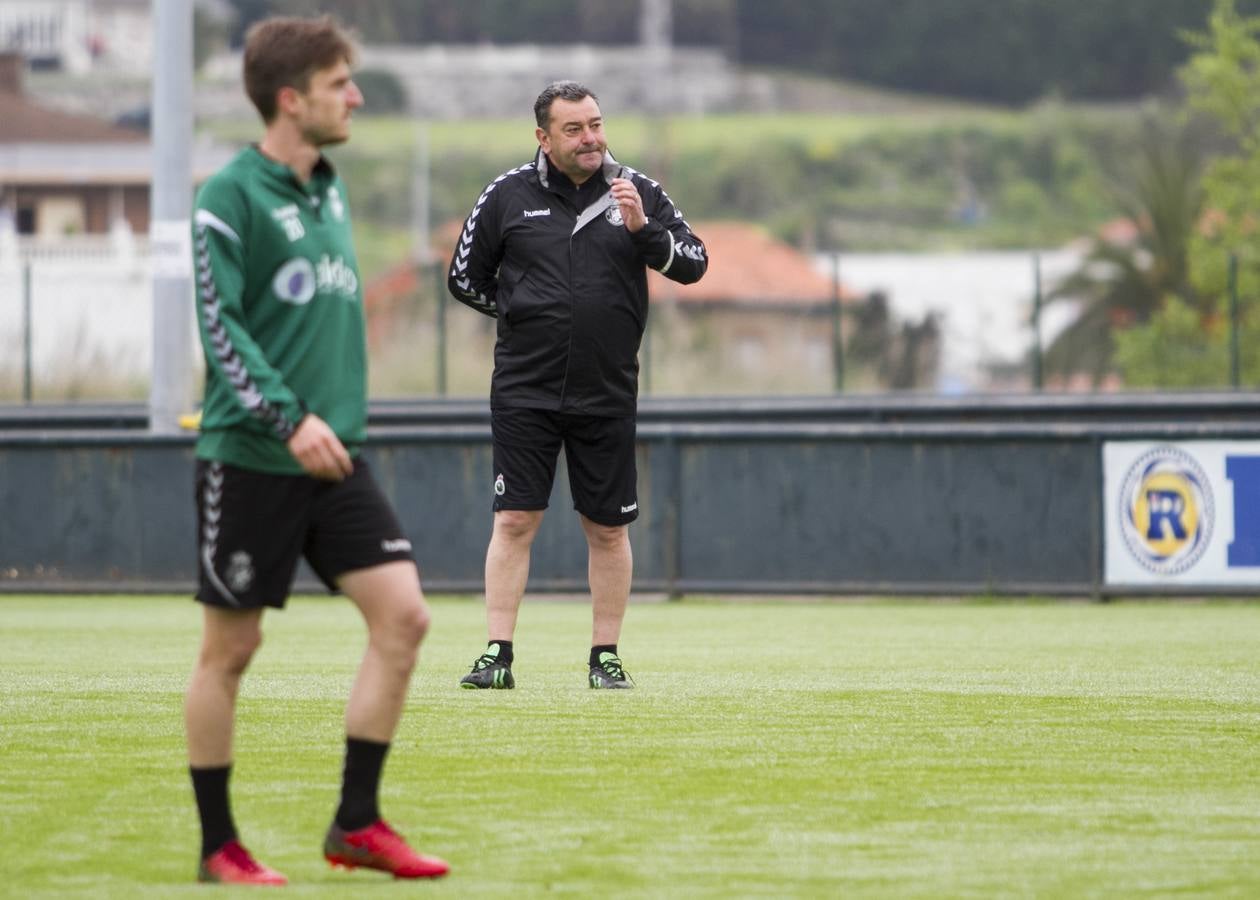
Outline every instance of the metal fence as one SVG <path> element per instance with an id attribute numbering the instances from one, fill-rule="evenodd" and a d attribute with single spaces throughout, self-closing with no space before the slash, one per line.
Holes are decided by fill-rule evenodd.
<path id="1" fill-rule="evenodd" d="M 947 395 L 1072 387 L 1046 383 L 1041 362 L 1044 349 L 1075 312 L 1070 303 L 1045 306 L 1044 295 L 1081 257 L 1065 250 L 1050 253 L 1012 252 L 969 254 L 873 254 L 819 255 L 818 269 L 839 276 L 834 298 L 686 302 L 671 296 L 654 297 L 640 356 L 642 393 L 647 396 L 859 393 L 915 390 Z M 16 249 L 0 247 L 0 402 L 140 399 L 147 395 L 152 353 L 152 287 L 147 241 L 86 237 L 52 242 L 22 240 Z M 488 395 L 495 323 L 448 298 L 443 266 L 413 273 L 406 289 L 368 306 L 373 394 L 378 397 Z M 1240 386 L 1240 300 L 1235 279 L 1230 279 L 1229 355 L 1212 387 Z M 199 355 L 188 364 L 199 370 Z M 847 291 L 841 303 L 839 281 Z"/>
<path id="2" fill-rule="evenodd" d="M 22 238 L 0 255 L 0 399 L 28 401 L 90 398 L 121 399 L 142 396 L 147 387 L 151 362 L 151 275 L 146 241 L 134 239 L 128 234 L 112 236 L 78 236 L 50 241 Z"/>

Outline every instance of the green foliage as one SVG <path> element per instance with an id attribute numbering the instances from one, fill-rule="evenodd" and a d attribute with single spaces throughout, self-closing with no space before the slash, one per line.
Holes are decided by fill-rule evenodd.
<path id="1" fill-rule="evenodd" d="M 1160 236 L 1164 262 L 1173 268 L 1165 282 L 1170 293 L 1149 321 L 1116 335 L 1116 362 L 1132 386 L 1201 387 L 1229 385 L 1231 378 L 1231 346 L 1239 346 L 1240 382 L 1253 385 L 1260 383 L 1260 360 L 1245 351 L 1255 343 L 1260 316 L 1250 301 L 1260 287 L 1260 256 L 1255 247 L 1256 209 L 1260 207 L 1260 19 L 1242 16 L 1237 0 L 1215 0 L 1206 33 L 1187 36 L 1195 52 L 1182 71 L 1189 107 L 1215 123 L 1229 143 L 1210 160 L 1202 179 L 1202 198 L 1182 211 L 1166 206 L 1164 218 L 1153 218 L 1153 232 Z M 1231 254 L 1239 259 L 1237 291 L 1243 302 L 1237 335 L 1231 335 L 1229 261 Z M 1206 209 L 1206 216 L 1194 215 L 1194 227 L 1182 238 L 1185 218 L 1194 209 Z M 1184 253 L 1168 255 L 1167 248 L 1184 240 Z M 1148 191 L 1163 190 L 1157 182 L 1148 183 Z"/>
<path id="2" fill-rule="evenodd" d="M 194 6 L 194 17 L 193 48 L 193 71 L 199 71 L 210 55 L 227 43 L 229 25 L 218 17 L 209 15 L 198 6 Z"/>
<path id="3" fill-rule="evenodd" d="M 1229 382 L 1227 333 L 1220 319 L 1205 321 L 1196 308 L 1170 295 L 1147 323 L 1117 332 L 1115 336 L 1115 362 L 1123 376 L 1126 386 L 1137 388 L 1201 388 L 1226 386 Z"/>
<path id="4" fill-rule="evenodd" d="M 1231 253 L 1239 258 L 1239 291 L 1244 298 L 1260 295 L 1260 249 L 1257 245 L 1257 212 L 1260 208 L 1260 19 L 1240 16 L 1235 0 L 1216 0 L 1206 34 L 1192 37 L 1196 52 L 1183 71 L 1189 105 L 1216 120 L 1229 140 L 1229 146 L 1212 160 L 1205 173 L 1204 184 L 1208 217 L 1193 242 L 1193 258 L 1205 261 L 1193 273 L 1195 285 L 1204 295 L 1218 297 L 1225 293 L 1226 261 Z"/>
<path id="5" fill-rule="evenodd" d="M 739 219 L 758 222 L 792 243 L 853 250 L 1047 246 L 1065 242 L 1117 213 L 1116 201 L 1107 191 L 1101 171 L 1114 160 L 1132 159 L 1142 139 L 1141 117 L 1135 112 L 1078 110 L 1056 104 L 1015 115 L 971 110 L 877 117 L 721 116 L 648 120 L 637 116 L 616 117 L 609 122 L 611 145 L 619 158 L 663 182 L 690 219 Z M 432 221 L 436 224 L 463 217 L 488 180 L 529 158 L 536 147 L 527 113 L 517 121 L 427 122 L 430 147 Z M 417 123 L 405 118 L 376 117 L 356 122 L 354 140 L 332 152 L 349 183 L 358 217 L 402 227 L 410 225 L 410 183 Z M 240 141 L 250 132 L 220 128 L 219 134 Z"/>
<path id="6" fill-rule="evenodd" d="M 1232 387 L 1233 364 L 1232 355 L 1237 347 L 1238 387 L 1260 387 L 1260 305 L 1253 300 L 1240 299 L 1237 323 L 1231 314 L 1231 299 L 1222 295 L 1206 313 L 1201 302 L 1197 309 L 1175 297 L 1168 297 L 1159 311 L 1146 323 L 1117 333 L 1115 360 L 1126 384 L 1135 387 L 1187 388 Z"/>
<path id="7" fill-rule="evenodd" d="M 354 80 L 364 96 L 363 112 L 373 115 L 404 113 L 408 110 L 408 94 L 406 88 L 393 72 L 383 69 L 360 69 L 354 73 Z"/>
<path id="8" fill-rule="evenodd" d="M 1222 124 L 1227 134 L 1239 139 L 1252 138 L 1259 123 L 1257 115 L 1260 103 L 1255 93 L 1260 85 L 1260 44 L 1256 41 L 1260 30 L 1260 18 L 1242 16 L 1237 7 L 1237 0 L 1215 0 L 1206 34 L 1187 34 L 1187 42 L 1197 50 L 1182 69 L 1182 76 L 1191 105 L 1211 115 Z"/>
<path id="9" fill-rule="evenodd" d="M 802 66 L 817 71 L 895 87 L 1018 104 L 1053 94 L 1074 98 L 1132 97 L 1160 92 L 1169 85 L 1174 68 L 1187 55 L 1177 30 L 1201 26 L 1205 9 L 1203 0 L 1160 0 L 1154 3 L 1135 3 L 1124 0 L 1063 0 L 1054 4 L 1038 0 L 954 0 L 948 4 L 915 0 L 887 0 L 883 2 L 816 0 L 783 5 L 740 0 L 738 28 L 743 58 L 753 61 Z"/>
<path id="10" fill-rule="evenodd" d="M 286 891 L 302 897 L 582 897 L 675 898 L 1256 896 L 1260 891 L 1260 767 L 1260 607 L 1252 603 L 1176 604 L 686 602 L 632 605 L 621 650 L 639 689 L 613 694 L 584 687 L 590 603 L 526 601 L 517 633 L 516 691 L 461 692 L 455 684 L 484 642 L 484 610 L 476 598 L 434 598 L 433 622 L 381 786 L 382 810 L 418 848 L 450 859 L 451 876 L 430 886 L 393 883 L 377 872 L 332 872 L 320 857 L 320 841 L 334 810 L 342 747 L 344 704 L 365 640 L 360 619 L 344 598 L 298 598 L 263 622 L 268 637 L 242 683 L 233 774 L 233 812 L 247 846 L 292 879 Z M 196 885 L 197 821 L 185 766 L 182 699 L 197 650 L 201 613 L 187 597 L 31 597 L 0 595 L 1 842 L 12 849 L 2 878 L 5 897 L 96 900 L 255 895 Z"/>
<path id="11" fill-rule="evenodd" d="M 1058 0 L 950 0 L 794 0 L 790 3 L 767 3 L 763 0 L 673 0 L 674 38 L 679 44 L 721 46 L 737 61 L 865 81 L 903 89 L 1016 104 L 1054 95 L 1072 98 L 1131 98 L 1166 91 L 1188 50 L 1179 32 L 1204 26 L 1205 0 Z M 480 0 L 462 3 L 396 0 L 233 0 L 240 13 L 236 40 L 251 21 L 270 11 L 309 13 L 331 12 L 358 29 L 368 42 L 631 43 L 638 41 L 639 4 L 615 0 Z M 1240 8 L 1260 12 L 1260 0 L 1237 0 Z"/>
<path id="12" fill-rule="evenodd" d="M 1081 266 L 1053 290 L 1050 300 L 1070 300 L 1081 305 L 1080 315 L 1053 341 L 1046 354 L 1046 371 L 1056 375 L 1088 374 L 1097 385 L 1113 370 L 1114 331 L 1147 322 L 1156 315 L 1167 297 L 1183 296 L 1193 305 L 1196 301 L 1189 284 L 1189 255 L 1192 237 L 1199 222 L 1203 204 L 1198 152 L 1187 133 L 1164 122 L 1149 123 L 1137 160 L 1122 180 L 1113 185 L 1114 200 L 1136 232 L 1132 238 L 1097 237 Z M 1151 343 L 1130 344 L 1126 370 L 1156 376 L 1158 360 L 1145 367 L 1135 355 L 1140 347 L 1151 348 Z"/>

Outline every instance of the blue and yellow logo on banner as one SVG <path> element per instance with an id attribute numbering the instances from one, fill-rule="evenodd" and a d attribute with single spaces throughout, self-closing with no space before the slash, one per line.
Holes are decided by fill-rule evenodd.
<path id="1" fill-rule="evenodd" d="M 1152 572 L 1169 575 L 1183 572 L 1200 559 L 1210 540 L 1214 521 L 1213 497 L 1207 475 L 1191 456 L 1175 447 L 1161 445 L 1145 453 L 1130 466 L 1122 482 L 1120 501 L 1121 530 L 1128 550 L 1141 565 Z"/>

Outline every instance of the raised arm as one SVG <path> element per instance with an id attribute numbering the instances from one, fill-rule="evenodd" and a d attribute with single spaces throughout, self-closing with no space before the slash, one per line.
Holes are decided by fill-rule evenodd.
<path id="1" fill-rule="evenodd" d="M 642 198 L 647 223 L 631 237 L 648 266 L 677 283 L 688 284 L 698 281 L 706 271 L 708 260 L 706 248 L 701 240 L 692 230 L 660 185 L 637 172 L 632 178 Z"/>

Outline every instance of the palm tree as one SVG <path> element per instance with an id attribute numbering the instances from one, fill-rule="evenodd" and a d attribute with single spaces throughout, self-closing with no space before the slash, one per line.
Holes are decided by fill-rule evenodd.
<path id="1" fill-rule="evenodd" d="M 1189 245 L 1204 208 L 1201 158 L 1185 131 L 1170 134 L 1168 128 L 1151 127 L 1140 158 L 1118 198 L 1128 227 L 1112 228 L 1096 237 L 1081 266 L 1051 290 L 1049 301 L 1075 301 L 1082 308 L 1079 316 L 1053 340 L 1045 355 L 1046 372 L 1059 375 L 1087 374 L 1096 387 L 1112 371 L 1113 331 L 1146 322 L 1160 308 L 1166 296 L 1175 295 L 1195 307 L 1199 306 L 1189 282 Z"/>

